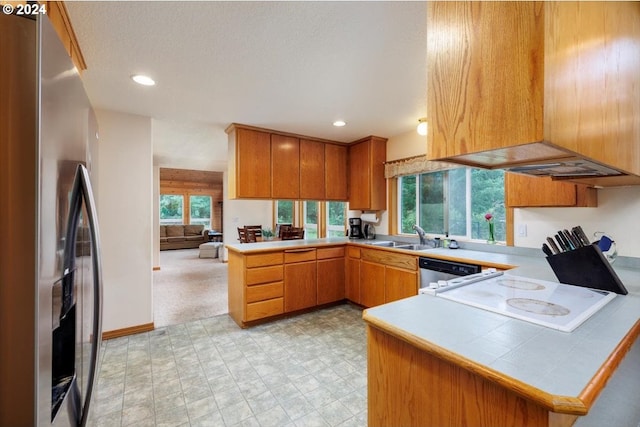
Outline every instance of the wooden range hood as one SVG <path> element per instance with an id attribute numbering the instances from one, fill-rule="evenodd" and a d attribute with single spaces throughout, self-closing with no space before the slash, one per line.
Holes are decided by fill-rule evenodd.
<path id="1" fill-rule="evenodd" d="M 434 1 L 427 4 L 427 57 L 429 132 L 427 139 L 428 159 L 492 169 L 499 169 L 596 186 L 640 185 L 640 24 L 640 2 L 458 2 Z"/>

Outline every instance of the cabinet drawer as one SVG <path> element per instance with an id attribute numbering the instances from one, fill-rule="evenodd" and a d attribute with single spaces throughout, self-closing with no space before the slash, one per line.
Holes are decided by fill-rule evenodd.
<path id="1" fill-rule="evenodd" d="M 358 260 L 361 256 L 361 249 L 357 247 L 354 247 L 351 246 L 347 247 L 347 255 L 351 258 L 358 258 Z"/>
<path id="2" fill-rule="evenodd" d="M 284 253 L 284 263 L 292 263 L 308 261 L 312 261 L 316 259 L 316 248 L 311 248 L 309 249 L 298 249 L 286 250 Z"/>
<path id="3" fill-rule="evenodd" d="M 246 303 L 253 303 L 274 298 L 283 297 L 284 291 L 283 282 L 278 282 L 272 283 L 250 286 L 246 288 Z"/>
<path id="4" fill-rule="evenodd" d="M 283 252 L 274 252 L 272 253 L 258 254 L 246 256 L 246 267 L 249 268 L 267 266 L 273 265 L 282 264 L 283 260 Z"/>
<path id="5" fill-rule="evenodd" d="M 247 304 L 246 311 L 246 317 L 245 321 L 249 321 L 256 320 L 276 315 L 283 313 L 284 302 L 283 298 L 275 298 L 273 299 Z"/>
<path id="6" fill-rule="evenodd" d="M 283 265 L 275 265 L 277 266 L 254 268 L 246 270 L 246 283 L 248 286 L 253 285 L 272 282 L 283 281 Z"/>
<path id="7" fill-rule="evenodd" d="M 376 250 L 364 249 L 362 252 L 362 259 L 365 260 L 377 263 L 413 271 L 417 271 L 417 257 L 415 256 L 400 254 L 384 250 Z"/>
<path id="8" fill-rule="evenodd" d="M 345 251 L 344 247 L 342 245 L 341 247 L 319 248 L 317 250 L 317 259 L 319 260 L 323 259 L 336 258 L 340 258 L 344 257 Z"/>

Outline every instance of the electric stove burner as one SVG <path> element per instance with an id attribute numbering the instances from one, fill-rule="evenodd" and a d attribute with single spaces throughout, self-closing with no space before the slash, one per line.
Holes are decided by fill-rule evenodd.
<path id="1" fill-rule="evenodd" d="M 505 275 L 488 278 L 454 288 L 444 287 L 436 296 L 536 324 L 566 332 L 571 332 L 616 296 L 613 292 L 592 289 L 531 278 L 511 275 Z"/>
<path id="2" fill-rule="evenodd" d="M 511 288 L 529 291 L 545 290 L 545 286 L 539 283 L 528 281 L 504 278 L 497 281 L 499 285 Z"/>
<path id="3" fill-rule="evenodd" d="M 556 316 L 565 316 L 569 314 L 570 310 L 563 306 L 549 302 L 526 298 L 511 298 L 506 300 L 506 303 L 510 306 L 517 309 L 541 315 Z"/>

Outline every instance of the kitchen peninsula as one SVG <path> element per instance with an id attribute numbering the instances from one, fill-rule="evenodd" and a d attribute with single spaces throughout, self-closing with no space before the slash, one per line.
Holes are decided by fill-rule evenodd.
<path id="1" fill-rule="evenodd" d="M 637 339 L 640 332 L 640 271 L 628 269 L 615 269 L 630 292 L 625 296 L 618 296 L 571 333 L 558 331 L 429 295 L 419 295 L 366 309 L 362 317 L 368 323 L 368 398 L 369 426 L 474 426 L 571 426 L 579 416 L 587 416 L 610 379 L 631 347 L 638 348 Z M 297 259 L 289 265 L 312 262 L 301 259 L 333 259 L 334 267 L 341 265 L 340 254 L 346 258 L 350 249 L 371 247 L 364 243 L 343 238 L 227 245 L 229 252 L 229 314 L 240 326 L 251 326 L 251 318 L 245 317 L 249 306 L 262 298 L 254 295 L 272 294 L 267 307 L 257 306 L 258 311 L 265 309 L 272 319 L 276 313 L 285 313 L 283 282 L 286 251 Z M 504 273 L 554 281 L 553 273 L 544 258 L 467 250 L 431 249 L 418 254 L 441 259 L 465 261 L 501 268 L 516 267 Z M 393 248 L 378 248 L 390 252 L 411 253 Z M 330 282 L 343 281 L 345 276 L 331 278 Z M 321 305 L 315 300 L 306 307 Z M 338 295 L 334 302 L 346 298 Z"/>

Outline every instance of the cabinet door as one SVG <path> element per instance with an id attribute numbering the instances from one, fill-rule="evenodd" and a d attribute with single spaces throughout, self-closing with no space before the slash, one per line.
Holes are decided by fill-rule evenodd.
<path id="1" fill-rule="evenodd" d="M 370 202 L 370 193 L 369 176 L 371 172 L 369 165 L 369 142 L 363 142 L 349 146 L 349 208 L 353 210 L 362 209 L 368 209 Z"/>
<path id="2" fill-rule="evenodd" d="M 400 269 L 393 267 L 387 266 L 385 270 L 385 303 L 417 295 L 418 293 L 418 277 L 417 272 Z"/>
<path id="3" fill-rule="evenodd" d="M 272 134 L 271 139 L 271 198 L 276 199 L 298 199 L 300 195 L 300 148 L 298 138 Z M 269 175 L 265 175 L 262 179 L 267 180 Z"/>
<path id="4" fill-rule="evenodd" d="M 361 261 L 361 279 L 360 283 L 361 293 L 361 304 L 366 307 L 371 307 L 383 304 L 385 301 L 385 267 L 386 266 L 365 261 Z"/>
<path id="5" fill-rule="evenodd" d="M 300 199 L 309 200 L 325 200 L 325 150 L 324 143 L 301 139 L 300 142 Z"/>
<path id="6" fill-rule="evenodd" d="M 267 198 L 271 197 L 270 183 L 267 177 L 271 175 L 270 153 L 271 153 L 269 133 L 239 128 L 230 134 L 230 151 L 235 152 L 235 173 L 229 175 L 230 180 L 229 187 L 230 198 Z"/>
<path id="7" fill-rule="evenodd" d="M 317 299 L 317 284 L 316 261 L 289 264 L 285 264 L 284 269 L 284 292 L 285 312 L 290 312 L 315 306 Z"/>
<path id="8" fill-rule="evenodd" d="M 386 181 L 384 177 L 384 163 L 386 160 L 386 139 L 372 136 L 361 142 L 355 143 L 349 147 L 350 174 L 349 185 L 349 208 L 352 210 L 386 210 Z"/>
<path id="9" fill-rule="evenodd" d="M 524 175 L 511 173 L 505 173 L 505 202 L 508 207 L 541 207 L 562 206 L 597 207 L 597 190 L 584 185 L 555 181 L 547 177 L 529 177 Z"/>
<path id="10" fill-rule="evenodd" d="M 345 297 L 349 300 L 355 303 L 361 304 L 360 290 L 360 259 L 348 257 L 346 260 L 346 272 L 345 293 Z"/>
<path id="11" fill-rule="evenodd" d="M 347 147 L 333 144 L 325 144 L 325 200 L 333 200 L 344 201 L 348 200 L 348 182 L 347 178 L 348 170 L 348 164 Z"/>
<path id="12" fill-rule="evenodd" d="M 317 305 L 338 301 L 345 298 L 345 258 L 334 258 L 336 259 L 317 260 Z"/>

